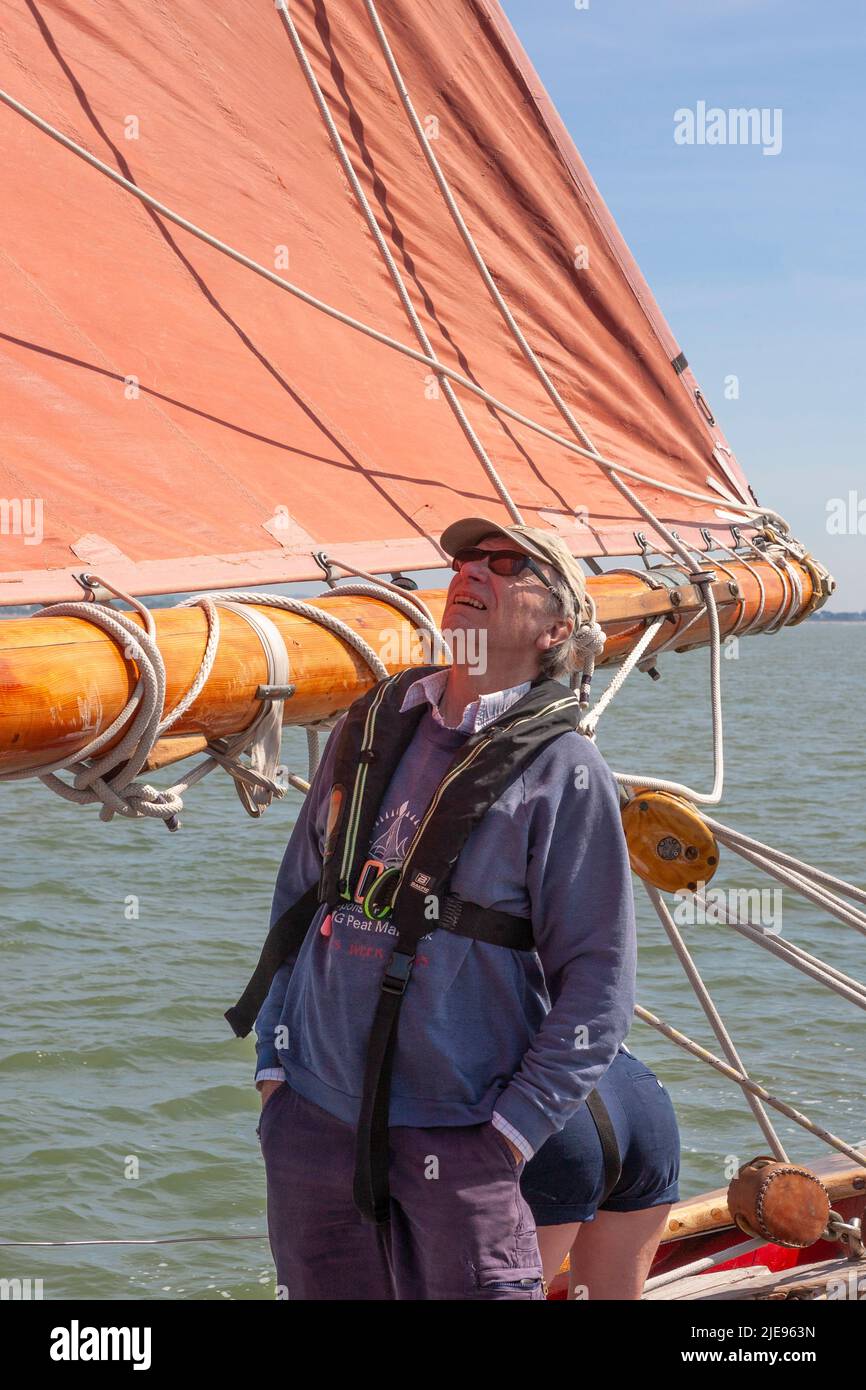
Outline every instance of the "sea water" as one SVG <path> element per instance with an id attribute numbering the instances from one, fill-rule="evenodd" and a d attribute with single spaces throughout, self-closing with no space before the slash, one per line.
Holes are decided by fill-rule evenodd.
<path id="1" fill-rule="evenodd" d="M 0 1205 L 4 1241 L 171 1241 L 167 1243 L 0 1248 L 0 1279 L 28 1279 L 44 1298 L 272 1299 L 273 1272 L 265 1233 L 265 1179 L 258 1142 L 253 1040 L 235 1040 L 222 1015 L 247 981 L 265 933 L 275 875 L 302 798 L 293 790 L 258 822 L 245 816 L 227 776 L 217 772 L 190 793 L 178 834 L 151 823 L 100 822 L 95 806 L 79 810 L 31 781 L 0 786 L 0 948 L 3 954 L 0 1029 Z M 716 818 L 840 876 L 866 883 L 866 760 L 863 732 L 866 679 L 866 625 L 810 622 L 779 634 L 744 640 L 723 659 L 726 789 Z M 848 1141 L 866 1140 L 863 1086 L 866 1023 L 863 1013 L 730 930 L 706 919 L 680 928 L 751 1075 L 777 1095 Z M 599 725 L 598 745 L 614 769 L 683 780 L 699 791 L 712 786 L 708 652 L 662 656 L 658 683 L 635 671 Z M 674 1098 L 683 1137 L 682 1195 L 725 1186 L 733 1169 L 768 1148 L 737 1086 L 636 1021 L 627 1045 L 657 1071 Z M 772 896 L 755 900 L 789 938 L 849 974 L 865 978 L 866 942 L 860 934 L 776 884 L 724 849 L 712 888 L 727 894 L 762 888 Z M 720 1049 L 639 882 L 634 880 L 640 934 L 639 1003 L 719 1055 Z M 827 1149 L 782 1115 L 773 1118 L 791 1157 L 806 1162 Z M 282 759 L 306 776 L 306 736 L 287 729 Z M 168 769 L 151 780 L 168 785 L 178 769 Z"/>

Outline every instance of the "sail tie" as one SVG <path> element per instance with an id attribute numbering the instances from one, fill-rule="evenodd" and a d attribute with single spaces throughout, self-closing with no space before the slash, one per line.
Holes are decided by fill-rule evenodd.
<path id="1" fill-rule="evenodd" d="M 247 814 L 259 818 L 275 798 L 284 796 L 287 787 L 276 780 L 281 741 L 283 704 L 288 695 L 289 658 L 281 634 L 272 620 L 248 607 L 270 607 L 304 616 L 345 641 L 366 662 L 377 681 L 390 673 L 374 649 L 343 620 L 319 607 L 285 595 L 237 590 L 196 594 L 182 601 L 177 607 L 202 606 L 208 621 L 208 639 L 193 683 L 172 711 L 161 719 L 166 693 L 166 668 L 156 640 L 156 625 L 152 612 L 137 599 L 97 575 L 86 576 L 93 598 L 44 606 L 39 616 L 76 617 L 96 624 L 119 644 L 127 661 L 135 661 L 140 677 L 124 708 L 108 728 L 72 756 L 21 772 L 0 774 L 0 781 L 36 777 L 62 798 L 83 805 L 101 802 L 100 820 L 109 821 L 114 817 L 162 819 L 169 830 L 178 830 L 185 792 L 219 766 L 229 773 Z M 208 755 L 183 780 L 164 790 L 135 780 L 159 740 L 192 705 L 212 672 L 220 637 L 219 606 L 231 609 L 252 625 L 262 643 L 268 661 L 268 682 L 257 689 L 263 706 L 250 725 L 233 737 L 208 743 Z M 447 644 L 423 599 L 356 569 L 366 582 L 337 585 L 339 593 L 369 596 L 386 603 L 428 634 L 434 652 L 452 660 Z M 143 619 L 144 631 L 130 616 L 95 599 L 97 585 L 132 606 Z M 307 726 L 310 782 L 318 764 L 318 729 L 333 726 L 330 719 Z M 132 717 L 132 721 L 114 748 L 98 757 Z M 293 775 L 288 782 L 306 793 L 310 784 Z M 59 770 L 73 773 L 72 785 L 55 775 Z M 250 750 L 250 763 L 239 761 L 245 751 Z"/>

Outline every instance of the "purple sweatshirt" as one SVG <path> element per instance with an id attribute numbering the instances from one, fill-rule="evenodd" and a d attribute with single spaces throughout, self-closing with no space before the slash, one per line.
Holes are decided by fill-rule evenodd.
<path id="1" fill-rule="evenodd" d="M 537 951 L 519 952 L 435 930 L 422 940 L 402 1007 L 391 1091 L 390 1124 L 424 1127 L 470 1125 L 493 1119 L 529 1156 L 567 1121 L 604 1073 L 629 1029 L 634 1005 L 635 935 L 633 893 L 616 783 L 593 742 L 571 731 L 551 743 L 494 803 L 471 834 L 455 866 L 450 888 L 466 900 L 531 918 Z M 357 1123 L 366 1049 L 382 976 L 396 930 L 392 921 L 370 922 L 354 902 L 335 909 L 329 925 L 322 905 L 299 953 L 279 969 L 257 1020 L 257 1076 L 284 1077 L 303 1097 L 349 1123 Z M 445 728 L 428 708 L 383 797 L 368 856 L 387 866 L 400 864 L 422 814 L 468 732 Z M 286 850 L 277 879 L 271 923 L 319 878 L 335 749 L 342 719 L 331 735 Z M 404 708 L 426 696 L 432 706 L 442 686 L 438 673 L 431 683 L 417 681 L 406 693 Z M 489 720 L 523 692 L 516 690 L 483 697 Z"/>

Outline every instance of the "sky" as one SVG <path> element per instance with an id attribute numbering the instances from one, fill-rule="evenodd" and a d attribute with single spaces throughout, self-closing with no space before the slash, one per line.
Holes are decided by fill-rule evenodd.
<path id="1" fill-rule="evenodd" d="M 573 0 L 502 0 L 504 10 L 537 69 L 633 252 L 760 500 L 789 519 L 793 533 L 833 572 L 839 587 L 827 608 L 866 610 L 866 154 L 866 2 L 853 0 L 591 0 L 579 10 Z M 677 144 L 675 111 L 764 107 L 782 135 L 778 154 L 765 155 L 760 145 Z M 739 399 L 726 399 L 726 379 L 738 377 Z"/>

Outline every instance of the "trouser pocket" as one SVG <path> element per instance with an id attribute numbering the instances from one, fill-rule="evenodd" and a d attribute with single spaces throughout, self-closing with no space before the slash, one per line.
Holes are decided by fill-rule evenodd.
<path id="1" fill-rule="evenodd" d="M 265 1117 L 271 1111 L 274 1100 L 288 1089 L 286 1082 L 278 1084 L 268 1096 L 261 1108 L 256 1128 L 256 1133 L 260 1140 L 261 1136 L 262 1123 Z"/>

